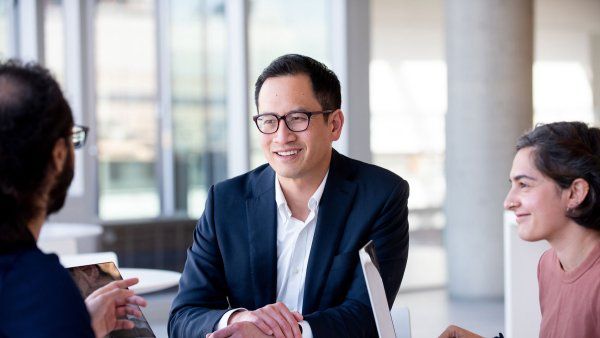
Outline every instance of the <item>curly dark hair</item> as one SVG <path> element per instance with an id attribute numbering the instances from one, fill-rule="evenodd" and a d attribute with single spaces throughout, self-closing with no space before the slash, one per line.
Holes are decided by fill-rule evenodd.
<path id="1" fill-rule="evenodd" d="M 24 64 L 16 59 L 0 63 L 0 247 L 2 251 L 9 250 L 31 244 L 34 238 L 27 227 L 28 222 L 39 215 L 40 209 L 39 195 L 45 184 L 46 177 L 51 167 L 53 147 L 58 139 L 70 137 L 73 121 L 72 112 L 58 84 L 46 68 L 34 63 Z"/>
<path id="2" fill-rule="evenodd" d="M 323 110 L 335 110 L 341 108 L 341 87 L 338 79 L 334 72 L 329 69 L 322 63 L 307 56 L 296 54 L 287 54 L 277 58 L 262 71 L 255 84 L 255 104 L 258 110 L 258 97 L 263 84 L 268 78 L 281 76 L 305 74 L 310 78 L 315 97 L 320 104 Z M 324 119 L 328 119 L 327 114 Z"/>
<path id="3" fill-rule="evenodd" d="M 536 168 L 543 174 L 553 180 L 562 190 L 570 187 L 573 181 L 578 178 L 584 179 L 589 185 L 589 191 L 584 200 L 575 208 L 567 211 L 567 216 L 582 226 L 596 230 L 600 230 L 600 208 L 598 204 L 600 196 L 600 129 L 593 127 L 589 127 L 583 122 L 557 122 L 537 125 L 533 130 L 519 138 L 516 145 L 517 151 L 529 147 L 533 148 L 532 154 Z"/>

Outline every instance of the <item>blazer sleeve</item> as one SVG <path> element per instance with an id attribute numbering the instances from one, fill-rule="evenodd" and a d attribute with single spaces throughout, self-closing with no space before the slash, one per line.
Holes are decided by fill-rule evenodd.
<path id="1" fill-rule="evenodd" d="M 192 246 L 187 251 L 187 258 L 179 285 L 179 291 L 173 302 L 169 316 L 168 327 L 169 337 L 175 338 L 182 337 L 203 337 L 212 332 L 220 319 L 227 310 L 229 306 L 227 299 L 225 275 L 220 251 L 218 245 L 215 229 L 214 214 L 214 187 L 210 187 L 204 212 L 198 222 L 194 231 Z"/>
<path id="2" fill-rule="evenodd" d="M 409 236 L 408 229 L 408 214 L 407 203 L 409 192 L 409 187 L 407 181 L 401 180 L 392 190 L 380 211 L 369 236 L 374 242 L 389 307 L 392 306 L 400 286 L 405 269 L 408 255 Z M 360 263 L 356 263 L 350 287 L 342 304 L 338 306 L 304 315 L 305 320 L 310 323 L 314 338 L 325 337 L 377 337 L 376 327 Z"/>

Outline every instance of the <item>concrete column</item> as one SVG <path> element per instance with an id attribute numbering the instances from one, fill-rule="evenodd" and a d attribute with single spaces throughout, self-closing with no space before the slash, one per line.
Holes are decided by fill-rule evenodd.
<path id="1" fill-rule="evenodd" d="M 71 106 L 76 124 L 82 124 L 90 127 L 90 131 L 84 148 L 75 152 L 75 175 L 64 207 L 58 214 L 51 216 L 51 221 L 66 222 L 99 223 L 98 217 L 97 144 L 96 101 L 94 57 L 94 20 L 95 0 L 63 0 L 65 45 L 65 95 Z"/>
<path id="2" fill-rule="evenodd" d="M 228 41 L 227 64 L 227 131 L 228 135 L 227 154 L 228 177 L 233 177 L 242 174 L 250 169 L 250 155 L 249 146 L 250 140 L 248 123 L 253 123 L 250 119 L 251 114 L 249 110 L 249 93 L 253 91 L 253 87 L 249 88 L 248 71 L 248 0 L 226 0 L 226 12 Z"/>
<path id="3" fill-rule="evenodd" d="M 594 117 L 594 122 L 595 126 L 600 126 L 600 34 L 592 34 L 590 39 L 591 53 L 590 60 L 591 58 L 591 82 L 593 103 Z"/>
<path id="4" fill-rule="evenodd" d="M 18 52 L 16 53 L 21 60 L 27 62 L 34 61 L 44 65 L 44 25 L 43 2 L 34 0 L 22 0 L 17 3 L 17 36 L 16 43 Z"/>
<path id="5" fill-rule="evenodd" d="M 345 115 L 345 123 L 340 140 L 333 144 L 338 151 L 353 158 L 366 162 L 371 162 L 370 135 L 369 73 L 370 51 L 370 1 L 358 0 L 331 0 L 330 34 L 332 61 L 332 69 L 337 75 L 341 83 L 342 109 Z"/>
<path id="6" fill-rule="evenodd" d="M 500 298 L 503 294 L 503 210 L 502 203 L 509 186 L 507 181 L 514 154 L 515 139 L 532 126 L 533 4 L 533 0 L 446 0 L 445 5 L 446 48 L 448 75 L 448 109 L 446 121 L 446 166 L 447 192 L 445 208 L 446 216 L 446 231 L 445 236 L 449 274 L 449 292 L 452 297 L 465 299 L 480 298 Z"/>

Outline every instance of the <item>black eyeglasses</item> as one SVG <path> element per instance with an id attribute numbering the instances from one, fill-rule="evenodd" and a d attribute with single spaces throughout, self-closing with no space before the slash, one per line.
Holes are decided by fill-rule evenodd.
<path id="1" fill-rule="evenodd" d="M 300 132 L 307 130 L 312 116 L 320 114 L 329 114 L 334 112 L 334 110 L 326 110 L 324 111 L 316 111 L 312 112 L 298 111 L 291 111 L 282 116 L 280 116 L 274 113 L 266 113 L 253 116 L 253 119 L 260 132 L 266 134 L 271 134 L 277 132 L 279 127 L 279 121 L 283 119 L 289 131 Z"/>
<path id="2" fill-rule="evenodd" d="M 84 146 L 87 138 L 88 130 L 89 132 L 89 127 L 85 126 L 78 125 L 74 125 L 72 129 L 72 139 L 73 145 L 75 149 L 78 149 Z"/>

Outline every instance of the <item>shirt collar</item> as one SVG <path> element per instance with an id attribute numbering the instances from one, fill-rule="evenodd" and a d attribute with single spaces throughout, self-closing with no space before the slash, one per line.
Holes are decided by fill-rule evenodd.
<path id="1" fill-rule="evenodd" d="M 279 182 L 278 175 L 275 175 L 275 198 L 277 209 L 285 214 L 287 218 L 291 217 L 291 211 L 288 206 L 284 195 Z M 317 189 L 309 199 L 308 203 L 308 207 L 311 211 L 315 212 L 321 199 L 328 176 L 328 170 L 322 181 Z"/>

